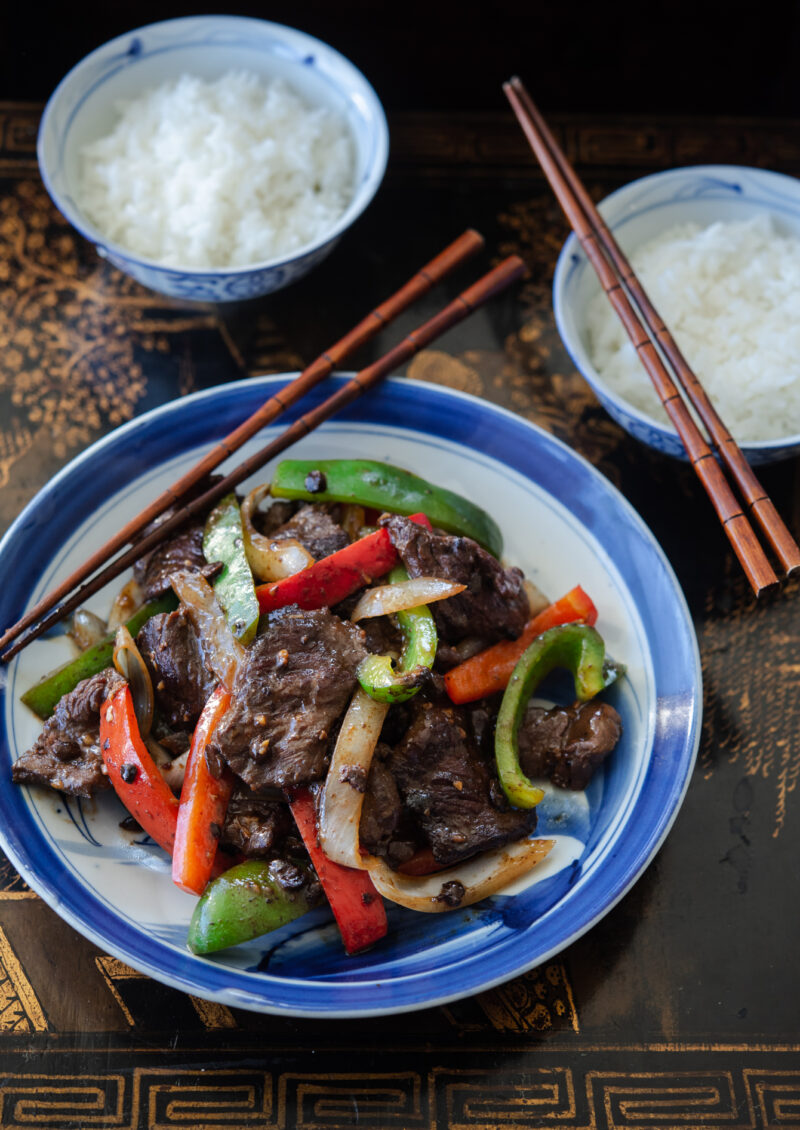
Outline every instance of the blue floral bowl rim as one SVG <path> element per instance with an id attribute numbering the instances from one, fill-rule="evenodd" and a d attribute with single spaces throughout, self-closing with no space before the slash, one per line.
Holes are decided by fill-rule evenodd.
<path id="1" fill-rule="evenodd" d="M 214 278 L 245 275 L 277 268 L 302 260 L 341 236 L 367 208 L 380 186 L 387 166 L 389 149 L 389 130 L 384 109 L 373 86 L 359 69 L 341 52 L 318 38 L 288 25 L 255 17 L 215 14 L 209 14 L 158 21 L 129 30 L 101 44 L 75 64 L 62 78 L 50 96 L 43 111 L 37 135 L 37 161 L 44 186 L 59 211 L 76 230 L 102 253 L 107 253 L 151 271 L 167 274 L 179 274 L 198 281 Z M 218 20 L 237 25 L 255 24 L 279 34 L 287 32 L 304 40 L 310 49 L 322 50 L 349 68 L 362 83 L 373 104 L 376 128 L 375 159 L 368 176 L 356 189 L 348 207 L 339 220 L 318 239 L 304 245 L 291 254 L 235 267 L 201 268 L 168 265 L 141 256 L 108 239 L 88 221 L 81 211 L 69 201 L 54 187 L 44 155 L 44 139 L 49 120 L 62 89 L 74 74 L 112 47 L 153 29 L 173 25 L 194 23 L 201 20 L 206 21 Z"/>
<path id="2" fill-rule="evenodd" d="M 566 294 L 572 270 L 579 264 L 573 261 L 578 255 L 583 256 L 582 268 L 590 267 L 575 234 L 570 232 L 559 255 L 553 277 L 552 296 L 554 314 L 560 338 L 575 367 L 600 399 L 610 401 L 620 414 L 655 432 L 666 442 L 681 442 L 677 432 L 622 398 L 605 383 L 590 361 L 587 367 L 576 355 L 571 334 L 567 333 L 564 322 L 564 309 L 567 305 Z M 784 185 L 791 184 L 798 195 L 796 212 L 800 218 L 800 180 L 791 175 L 763 169 L 756 166 L 722 165 L 697 165 L 678 167 L 649 174 L 626 183 L 603 198 L 597 205 L 602 215 L 604 209 L 635 188 L 644 188 L 649 184 L 684 177 L 688 174 L 740 177 L 744 174 L 775 181 Z M 768 457 L 771 452 L 781 454 L 786 449 L 800 447 L 800 434 L 790 434 L 775 439 L 745 442 L 739 446 L 745 455 L 750 452 Z M 609 221 L 611 229 L 614 233 L 620 222 L 627 221 L 638 212 Z"/>

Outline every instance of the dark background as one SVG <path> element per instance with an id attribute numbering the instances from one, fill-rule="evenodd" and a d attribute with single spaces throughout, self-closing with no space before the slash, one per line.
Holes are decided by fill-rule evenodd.
<path id="1" fill-rule="evenodd" d="M 499 0 L 495 3 L 410 0 L 392 5 L 373 0 L 320 0 L 222 3 L 151 3 L 126 0 L 87 0 L 71 5 L 2 0 L 0 7 L 0 100 L 44 101 L 61 76 L 87 52 L 113 36 L 158 19 L 219 11 L 266 18 L 294 26 L 324 39 L 348 56 L 371 80 L 389 112 L 416 110 L 488 110 L 504 108 L 499 84 L 514 72 L 520 73 L 543 109 L 569 112 L 675 114 L 800 117 L 800 2 L 732 3 L 678 0 L 674 4 L 583 3 L 565 0 Z"/>

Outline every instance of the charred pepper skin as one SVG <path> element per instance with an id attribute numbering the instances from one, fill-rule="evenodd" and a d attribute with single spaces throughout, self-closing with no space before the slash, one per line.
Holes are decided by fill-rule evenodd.
<path id="1" fill-rule="evenodd" d="M 624 667 L 606 659 L 604 642 L 595 629 L 585 624 L 568 624 L 545 631 L 525 651 L 514 669 L 505 692 L 498 716 L 495 734 L 495 755 L 499 780 L 509 802 L 517 808 L 533 808 L 544 798 L 544 792 L 532 784 L 522 771 L 518 756 L 518 732 L 528 701 L 542 680 L 555 668 L 567 668 L 574 677 L 576 697 L 580 701 L 587 701 L 613 682 L 624 672 Z"/>
<path id="2" fill-rule="evenodd" d="M 425 513 L 433 525 L 453 534 L 470 537 L 499 559 L 503 546 L 502 535 L 496 523 L 486 511 L 456 493 L 437 486 L 410 472 L 379 461 L 334 459 L 317 461 L 285 460 L 277 468 L 271 486 L 272 496 L 318 502 L 330 501 L 356 504 L 371 509 L 409 516 L 417 512 Z"/>
<path id="3" fill-rule="evenodd" d="M 435 659 L 438 639 L 434 618 L 426 604 L 414 608 L 398 612 L 396 616 L 405 641 L 401 658 L 395 671 L 390 655 L 372 655 L 363 660 L 357 671 L 359 682 L 366 693 L 376 701 L 393 704 L 404 702 L 411 698 L 428 678 Z M 409 579 L 405 568 L 398 566 L 390 574 L 389 583 L 396 584 Z"/>
<path id="4" fill-rule="evenodd" d="M 189 928 L 188 947 L 195 954 L 208 954 L 248 941 L 270 932 L 303 915 L 321 901 L 321 892 L 312 870 L 297 863 L 296 868 L 302 879 L 301 885 L 291 888 L 281 884 L 275 861 L 250 860 L 233 867 L 209 884 L 195 908 Z"/>

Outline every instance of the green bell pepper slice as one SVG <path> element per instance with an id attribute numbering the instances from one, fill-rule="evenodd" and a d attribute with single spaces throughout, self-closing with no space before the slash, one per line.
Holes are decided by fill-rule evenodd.
<path id="1" fill-rule="evenodd" d="M 245 645 L 255 637 L 259 618 L 259 607 L 252 573 L 246 556 L 240 508 L 235 493 L 230 493 L 222 498 L 210 513 L 206 521 L 203 539 L 203 552 L 207 562 L 222 562 L 223 568 L 213 583 L 213 588 L 235 638 Z"/>
<path id="2" fill-rule="evenodd" d="M 555 668 L 564 667 L 574 676 L 576 697 L 580 701 L 587 701 L 616 680 L 625 670 L 624 666 L 606 658 L 604 642 L 595 629 L 585 624 L 568 624 L 553 628 L 539 636 L 525 651 L 515 667 L 503 696 L 495 732 L 495 756 L 499 780 L 509 802 L 517 808 L 534 808 L 544 797 L 543 790 L 533 785 L 522 771 L 518 756 L 518 731 L 529 700 L 541 681 Z"/>
<path id="3" fill-rule="evenodd" d="M 94 675 L 112 665 L 114 648 L 114 634 L 81 652 L 78 656 L 52 671 L 22 695 L 20 699 L 44 721 L 51 716 L 58 701 L 81 681 Z M 163 596 L 140 607 L 125 624 L 134 638 L 147 620 L 160 613 L 172 611 L 178 607 L 178 599 L 170 592 Z"/>
<path id="4" fill-rule="evenodd" d="M 360 684 L 368 695 L 378 701 L 392 704 L 404 702 L 412 697 L 427 678 L 435 658 L 438 639 L 435 623 L 429 608 L 425 605 L 395 613 L 405 640 L 400 662 L 395 671 L 390 655 L 371 655 L 362 661 L 356 672 Z M 389 575 L 390 583 L 395 584 L 408 579 L 408 574 L 402 566 L 397 566 Z"/>
<path id="5" fill-rule="evenodd" d="M 350 503 L 407 516 L 419 512 L 425 513 L 433 525 L 453 534 L 471 537 L 496 557 L 500 557 L 503 545 L 502 535 L 496 523 L 483 509 L 454 492 L 432 484 L 420 477 L 400 468 L 379 461 L 343 460 L 285 460 L 278 465 L 271 486 L 271 492 L 274 497 Z"/>
<path id="6" fill-rule="evenodd" d="M 249 860 L 233 867 L 209 883 L 196 906 L 189 926 L 188 947 L 194 954 L 207 954 L 239 944 L 270 932 L 303 915 L 322 900 L 321 890 L 311 867 L 296 865 L 304 880 L 297 889 L 288 890 L 280 884 L 274 867 L 275 861 Z"/>

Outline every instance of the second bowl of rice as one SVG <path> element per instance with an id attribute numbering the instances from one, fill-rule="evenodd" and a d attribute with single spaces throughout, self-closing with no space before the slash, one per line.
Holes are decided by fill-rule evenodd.
<path id="1" fill-rule="evenodd" d="M 363 75 L 333 48 L 299 31 L 262 20 L 227 16 L 202 16 L 164 21 L 127 33 L 96 49 L 66 75 L 47 104 L 39 132 L 38 157 L 45 185 L 58 209 L 111 263 L 150 288 L 178 298 L 215 302 L 245 299 L 277 290 L 300 278 L 325 257 L 370 202 L 382 180 L 388 153 L 388 130 L 380 101 Z"/>
<path id="2" fill-rule="evenodd" d="M 800 180 L 760 169 L 731 166 L 695 166 L 655 174 L 630 183 L 605 199 L 598 207 L 656 307 L 721 416 L 752 464 L 772 461 L 800 454 Z M 574 363 L 611 416 L 635 438 L 669 455 L 685 458 L 683 446 L 656 397 L 648 377 L 574 235 L 565 242 L 554 276 L 554 309 L 560 335 Z"/>

